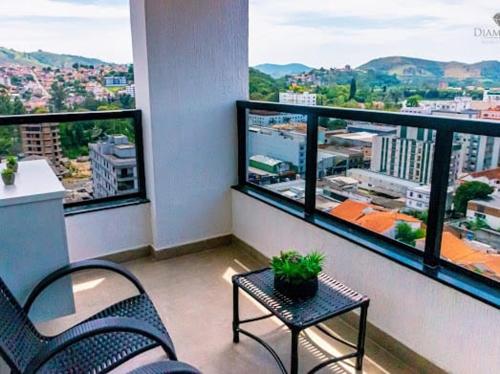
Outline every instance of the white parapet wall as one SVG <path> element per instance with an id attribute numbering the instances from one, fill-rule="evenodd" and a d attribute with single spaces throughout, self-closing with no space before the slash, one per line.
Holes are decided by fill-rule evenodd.
<path id="1" fill-rule="evenodd" d="M 494 308 L 359 246 L 237 191 L 232 191 L 233 234 L 267 256 L 277 255 L 279 251 L 292 248 L 303 251 L 318 250 L 327 254 L 326 272 L 355 289 L 369 296 L 371 300 L 368 316 L 370 322 L 409 348 L 447 371 L 454 373 L 497 373 L 499 368 L 500 336 L 500 313 Z"/>
<path id="2" fill-rule="evenodd" d="M 68 240 L 70 262 L 82 260 L 101 257 L 136 249 L 144 248 L 151 244 L 150 204 L 139 204 L 111 209 L 103 210 L 70 216 L 66 217 L 66 228 Z"/>

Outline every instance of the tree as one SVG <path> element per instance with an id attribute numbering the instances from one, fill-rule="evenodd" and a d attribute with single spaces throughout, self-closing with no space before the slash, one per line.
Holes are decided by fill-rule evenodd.
<path id="1" fill-rule="evenodd" d="M 427 224 L 428 220 L 428 210 L 421 211 L 411 210 L 413 211 L 404 212 L 420 220 L 426 224 Z"/>
<path id="2" fill-rule="evenodd" d="M 12 114 L 12 104 L 9 95 L 0 95 L 0 114 L 7 115 Z"/>
<path id="3" fill-rule="evenodd" d="M 20 97 L 16 97 L 12 105 L 12 114 L 18 115 L 27 113 L 23 103 L 22 102 L 19 98 Z"/>
<path id="4" fill-rule="evenodd" d="M 400 241 L 409 245 L 414 246 L 416 245 L 416 240 L 425 237 L 425 229 L 413 229 L 408 223 L 402 222 L 396 225 L 396 233 L 395 238 Z"/>
<path id="5" fill-rule="evenodd" d="M 333 119 L 325 117 L 320 117 L 319 120 L 319 125 L 328 129 L 329 130 L 334 130 L 345 129 L 347 125 L 347 121 L 346 121 L 342 119 Z"/>
<path id="6" fill-rule="evenodd" d="M 408 98 L 406 101 L 406 106 L 409 107 L 418 107 L 421 99 L 422 98 L 418 95 L 414 95 L 409 97 Z"/>
<path id="7" fill-rule="evenodd" d="M 50 93 L 51 97 L 49 102 L 54 112 L 58 112 L 62 111 L 65 107 L 66 93 L 62 84 L 60 84 L 57 82 L 53 82 L 51 86 Z"/>
<path id="8" fill-rule="evenodd" d="M 490 194 L 494 192 L 494 188 L 485 183 L 480 182 L 476 181 L 471 181 L 469 182 L 465 182 L 458 187 L 455 194 L 454 199 L 453 197 L 454 209 L 455 211 L 460 213 L 465 214 L 467 209 L 467 205 L 470 200 L 479 199 L 486 199 Z"/>
<path id="9" fill-rule="evenodd" d="M 356 79 L 353 77 L 350 83 L 350 88 L 348 101 L 354 99 L 356 95 L 357 88 Z"/>
<path id="10" fill-rule="evenodd" d="M 134 99 L 129 95 L 127 94 L 123 95 L 120 95 L 119 100 L 119 102 L 121 106 L 121 108 L 126 109 L 131 109 L 135 107 L 135 103 Z"/>
<path id="11" fill-rule="evenodd" d="M 17 76 L 12 76 L 10 80 L 12 85 L 15 86 L 22 86 L 22 78 Z"/>

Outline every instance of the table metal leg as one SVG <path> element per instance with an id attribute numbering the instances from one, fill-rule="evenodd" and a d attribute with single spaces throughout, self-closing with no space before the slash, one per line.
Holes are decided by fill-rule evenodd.
<path id="1" fill-rule="evenodd" d="M 236 283 L 233 282 L 233 320 L 232 324 L 233 334 L 233 342 L 235 343 L 239 343 L 239 292 L 239 288 Z"/>
<path id="2" fill-rule="evenodd" d="M 293 374 L 297 374 L 298 372 L 298 340 L 300 332 L 300 330 L 291 329 L 291 366 L 290 373 Z"/>
<path id="3" fill-rule="evenodd" d="M 368 303 L 361 305 L 361 310 L 359 322 L 359 329 L 357 347 L 356 366 L 356 370 L 362 370 L 362 368 L 365 346 L 364 348 L 365 343 L 366 329 L 367 319 Z"/>

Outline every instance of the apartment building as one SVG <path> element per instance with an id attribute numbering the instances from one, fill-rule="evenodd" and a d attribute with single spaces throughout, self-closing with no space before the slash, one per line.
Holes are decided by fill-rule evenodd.
<path id="1" fill-rule="evenodd" d="M 356 168 L 347 170 L 347 176 L 357 180 L 360 188 L 370 191 L 396 197 L 403 197 L 407 195 L 407 191 L 413 188 L 416 188 L 420 186 L 418 183 L 411 181 L 364 169 Z"/>
<path id="2" fill-rule="evenodd" d="M 500 122 L 500 101 L 499 104 L 495 107 L 491 107 L 487 109 L 481 111 L 480 117 L 481 119 L 490 120 L 499 120 Z"/>
<path id="3" fill-rule="evenodd" d="M 472 98 L 468 96 L 458 96 L 451 100 L 424 100 L 420 102 L 418 107 L 408 107 L 405 102 L 401 112 L 405 113 L 416 114 L 426 114 L 431 115 L 435 111 L 442 111 L 456 113 L 462 113 L 468 111 L 472 109 Z"/>
<path id="4" fill-rule="evenodd" d="M 496 89 L 494 90 L 488 90 L 484 91 L 483 96 L 483 101 L 489 103 L 493 105 L 500 105 L 500 89 Z"/>
<path id="5" fill-rule="evenodd" d="M 308 105 L 316 106 L 317 100 L 317 95 L 307 92 L 300 93 L 298 92 L 289 91 L 285 92 L 279 92 L 279 102 L 285 104 Z"/>
<path id="6" fill-rule="evenodd" d="M 270 126 L 278 124 L 295 123 L 302 123 L 307 122 L 307 116 L 301 114 L 287 113 L 269 111 L 261 110 L 253 110 L 249 112 L 248 120 L 249 126 Z"/>
<path id="7" fill-rule="evenodd" d="M 27 157 L 34 156 L 43 157 L 49 160 L 55 169 L 59 177 L 63 171 L 61 164 L 62 153 L 59 129 L 59 125 L 54 123 L 42 123 L 44 124 L 20 125 L 21 140 L 23 153 Z"/>
<path id="8" fill-rule="evenodd" d="M 130 143 L 128 139 L 125 135 L 111 135 L 104 141 L 89 144 L 90 158 L 92 170 L 93 192 L 95 198 L 102 198 L 110 196 L 133 193 L 138 191 L 138 179 L 136 153 L 135 145 Z"/>
<path id="9" fill-rule="evenodd" d="M 474 220 L 475 218 L 483 219 L 491 228 L 495 230 L 500 229 L 500 195 L 494 194 L 487 200 L 472 200 L 468 202 L 466 214 L 467 218 Z"/>
<path id="10" fill-rule="evenodd" d="M 420 128 L 413 128 L 402 126 L 398 128 L 396 135 L 380 136 L 373 138 L 373 142 L 371 166 L 372 171 L 381 173 L 422 184 L 430 184 L 432 172 L 432 163 L 434 155 L 435 133 L 433 130 Z M 458 176 L 460 161 L 460 144 L 455 144 L 452 151 L 450 170 L 449 183 L 454 184 Z"/>
<path id="11" fill-rule="evenodd" d="M 125 92 L 126 94 L 132 96 L 130 97 L 135 98 L 136 95 L 135 84 L 129 84 L 131 85 L 127 85 Z"/>
<path id="12" fill-rule="evenodd" d="M 500 138 L 467 134 L 461 134 L 460 139 L 462 144 L 461 165 L 461 171 L 466 173 L 477 172 L 494 168 L 498 166 L 500 159 L 499 157 L 500 153 Z"/>
<path id="13" fill-rule="evenodd" d="M 107 76 L 109 77 L 104 77 L 104 85 L 107 87 L 117 87 L 126 86 L 127 82 L 127 80 L 125 76 Z"/>
<path id="14" fill-rule="evenodd" d="M 422 212 L 429 209 L 431 186 L 429 185 L 421 185 L 408 188 L 406 195 L 406 207 L 409 209 L 418 211 Z M 446 210 L 450 210 L 452 205 L 453 187 L 448 187 L 447 191 Z"/>

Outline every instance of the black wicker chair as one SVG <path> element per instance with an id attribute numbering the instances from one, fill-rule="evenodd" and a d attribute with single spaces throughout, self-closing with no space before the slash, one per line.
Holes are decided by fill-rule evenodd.
<path id="1" fill-rule="evenodd" d="M 132 371 L 128 374 L 201 374 L 201 372 L 195 368 L 185 363 L 178 361 L 161 361 L 157 362 L 143 366 Z"/>
<path id="2" fill-rule="evenodd" d="M 60 269 L 43 279 L 33 290 L 22 308 L 3 281 L 0 278 L 0 355 L 10 367 L 13 373 L 105 373 L 143 352 L 161 346 L 170 360 L 177 360 L 173 344 L 154 306 L 137 278 L 125 268 L 115 263 L 99 260 L 90 260 L 69 265 Z M 139 295 L 131 297 L 115 304 L 64 332 L 54 337 L 45 336 L 39 333 L 27 315 L 34 301 L 41 292 L 56 280 L 75 272 L 88 269 L 105 269 L 119 274 L 131 281 L 139 291 Z"/>

